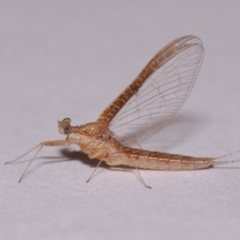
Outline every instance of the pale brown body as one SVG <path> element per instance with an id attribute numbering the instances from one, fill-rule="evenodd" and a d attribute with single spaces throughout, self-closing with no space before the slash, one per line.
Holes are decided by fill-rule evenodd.
<path id="1" fill-rule="evenodd" d="M 43 146 L 67 146 L 71 144 L 77 144 L 91 159 L 96 158 L 100 160 L 99 164 L 104 161 L 111 166 L 123 165 L 136 168 L 159 170 L 194 170 L 208 168 L 221 162 L 215 160 L 226 156 L 227 155 L 216 158 L 199 158 L 166 153 L 154 152 L 131 148 L 132 143 L 140 141 L 150 137 L 157 132 L 171 120 L 181 107 L 189 95 L 194 84 L 202 62 L 203 56 L 203 48 L 201 40 L 194 36 L 184 36 L 169 43 L 154 56 L 131 84 L 103 111 L 96 122 L 86 124 L 79 126 L 71 126 L 69 117 L 58 122 L 59 132 L 68 136 L 63 140 L 47 141 L 39 144 L 40 148 L 32 160 L 27 167 L 19 181 L 22 179 L 31 163 Z M 123 132 L 126 129 L 136 130 L 136 134 L 132 133 L 125 138 L 119 138 L 116 133 L 117 129 Z M 28 152 L 11 162 L 14 162 L 31 151 Z M 147 186 L 139 174 L 142 182 Z"/>
<path id="2" fill-rule="evenodd" d="M 83 152 L 87 154 L 91 159 L 94 158 L 105 161 L 108 165 L 112 166 L 123 165 L 132 167 L 137 168 L 157 170 L 195 170 L 200 169 L 207 168 L 213 165 L 213 158 L 198 158 L 180 155 L 165 153 L 155 152 L 137 149 L 126 147 L 119 142 L 114 136 L 110 130 L 105 130 L 104 134 L 100 135 L 101 129 L 101 124 L 97 123 L 91 123 L 77 127 L 73 127 L 74 132 L 68 135 L 66 141 L 70 144 L 77 144 L 81 148 Z"/>

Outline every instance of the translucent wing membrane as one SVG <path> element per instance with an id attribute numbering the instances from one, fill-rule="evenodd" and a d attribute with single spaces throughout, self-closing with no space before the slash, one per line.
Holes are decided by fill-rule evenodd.
<path id="1" fill-rule="evenodd" d="M 193 86 L 201 65 L 203 58 L 203 47 L 200 39 L 193 36 L 186 36 L 175 40 L 167 45 L 154 56 L 140 74 L 118 98 L 111 104 L 102 114 L 98 120 L 106 123 L 110 122 L 109 127 L 115 134 L 118 139 L 125 145 L 130 145 L 148 138 L 155 134 L 169 122 L 181 107 L 189 95 Z"/>

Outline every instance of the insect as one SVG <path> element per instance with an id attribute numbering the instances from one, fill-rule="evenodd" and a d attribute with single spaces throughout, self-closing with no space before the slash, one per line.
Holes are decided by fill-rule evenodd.
<path id="1" fill-rule="evenodd" d="M 77 144 L 84 153 L 88 155 L 90 159 L 97 158 L 99 162 L 87 182 L 91 179 L 99 165 L 104 161 L 110 166 L 125 165 L 136 169 L 140 180 L 146 187 L 151 188 L 145 183 L 138 170 L 139 169 L 166 170 L 194 170 L 208 168 L 216 164 L 226 163 L 218 160 L 234 153 L 232 153 L 215 158 L 201 158 L 158 152 L 148 151 L 130 147 L 134 144 L 138 144 L 139 142 L 152 136 L 162 128 L 171 120 L 181 107 L 189 95 L 192 89 L 202 63 L 204 52 L 203 46 L 201 40 L 197 37 L 189 35 L 178 38 L 169 43 L 154 56 L 131 84 L 104 110 L 96 121 L 78 126 L 70 126 L 71 118 L 66 118 L 58 122 L 59 133 L 66 135 L 65 140 L 44 141 L 18 158 L 6 163 L 11 163 L 16 161 L 35 149 L 39 148 L 21 176 L 19 183 L 23 178 L 27 170 L 43 146 L 67 146 L 73 144 Z"/>

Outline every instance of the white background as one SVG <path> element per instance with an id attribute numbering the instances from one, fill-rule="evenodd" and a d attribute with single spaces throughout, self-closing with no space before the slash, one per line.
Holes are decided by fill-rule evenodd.
<path id="1" fill-rule="evenodd" d="M 141 145 L 143 148 L 195 156 L 212 157 L 240 149 L 240 60 L 240 5 L 239 1 L 200 0 L 124 1 L 97 1 L 57 0 L 22 1 L 0 0 L 0 124 L 1 128 L 0 157 L 0 239 L 52 239 L 185 239 L 240 239 L 240 163 L 229 164 L 206 170 L 187 172 L 140 171 L 143 177 L 153 190 L 146 189 L 139 181 L 134 170 L 122 169 L 112 169 L 102 164 L 94 178 L 87 185 L 86 181 L 97 163 L 80 153 L 78 147 L 60 148 L 44 148 L 29 170 L 27 175 L 19 185 L 18 180 L 32 155 L 25 156 L 20 164 L 4 165 L 5 161 L 12 160 L 40 142 L 45 140 L 64 139 L 58 132 L 56 120 L 71 116 L 73 125 L 77 125 L 96 120 L 101 112 L 136 76 L 152 56 L 169 41 L 186 34 L 192 34 L 201 37 L 205 50 L 205 58 L 199 75 L 190 97 L 173 121 L 158 134 Z M 232 159 L 239 159 L 240 155 L 235 155 Z"/>

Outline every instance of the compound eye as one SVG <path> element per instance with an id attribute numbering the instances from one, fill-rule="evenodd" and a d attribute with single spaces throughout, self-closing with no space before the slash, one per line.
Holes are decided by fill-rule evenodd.
<path id="1" fill-rule="evenodd" d="M 61 121 L 65 123 L 70 123 L 71 121 L 71 119 L 69 118 L 65 118 Z"/>
<path id="2" fill-rule="evenodd" d="M 67 127 L 65 128 L 64 129 L 64 134 L 70 134 L 71 133 L 71 129 Z"/>

